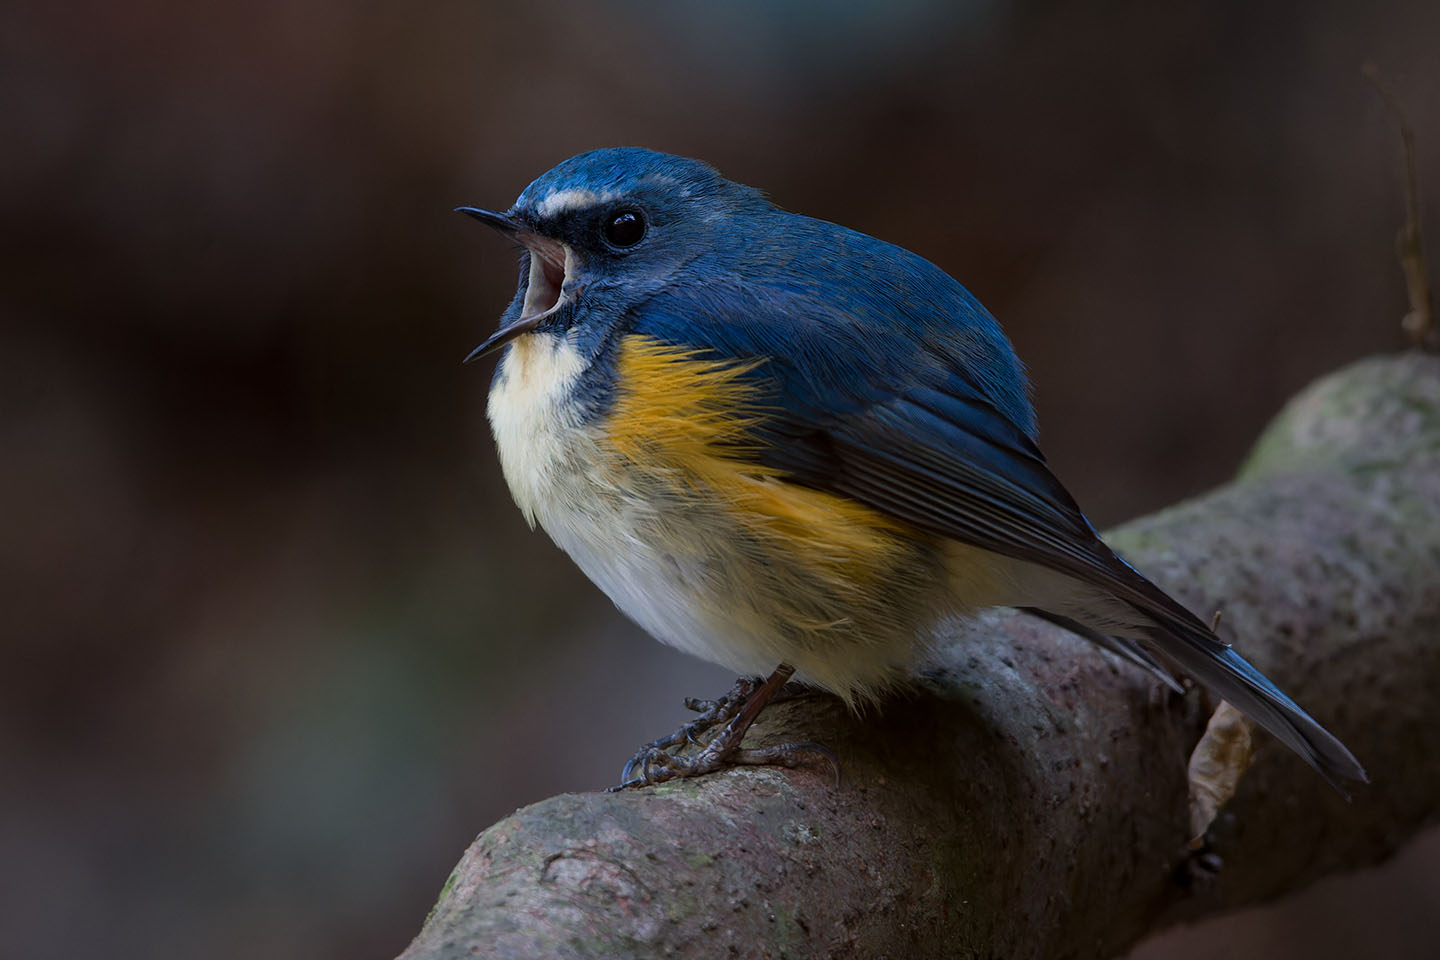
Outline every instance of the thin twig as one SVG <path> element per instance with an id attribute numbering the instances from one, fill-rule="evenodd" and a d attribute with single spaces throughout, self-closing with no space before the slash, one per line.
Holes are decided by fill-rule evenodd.
<path id="1" fill-rule="evenodd" d="M 1436 325 L 1423 245 L 1422 215 L 1415 135 L 1400 101 L 1373 63 L 1366 63 L 1361 72 L 1381 95 L 1399 123 L 1406 161 L 1406 217 L 1396 237 L 1396 252 L 1405 277 L 1410 310 L 1402 320 L 1402 328 L 1419 349 L 1440 349 L 1440 338 L 1432 338 Z"/>

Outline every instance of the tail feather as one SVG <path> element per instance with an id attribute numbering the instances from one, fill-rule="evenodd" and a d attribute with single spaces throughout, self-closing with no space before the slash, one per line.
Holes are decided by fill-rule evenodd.
<path id="1" fill-rule="evenodd" d="M 1347 748 L 1258 670 L 1207 630 L 1203 636 L 1187 636 L 1167 625 L 1155 627 L 1148 636 L 1156 651 L 1190 676 L 1238 708 L 1301 756 L 1341 793 L 1348 795 L 1338 781 L 1344 779 L 1369 782 L 1364 768 Z"/>
<path id="2" fill-rule="evenodd" d="M 1343 795 L 1342 780 L 1369 782 L 1364 769 L 1350 751 L 1272 682 L 1222 640 L 1195 615 L 1111 552 L 1103 574 L 1081 578 L 1033 564 L 1019 564 L 1014 568 L 1028 602 L 1024 608 L 1076 632 L 1156 673 L 1155 661 L 1176 669 L 1220 695 L 1300 755 Z"/>
<path id="3" fill-rule="evenodd" d="M 1099 646 L 1147 671 L 1156 679 L 1174 691 L 1183 694 L 1185 690 L 1166 667 L 1159 663 L 1137 642 L 1127 637 L 1106 633 L 1066 616 L 1036 607 L 1023 607 L 1023 611 L 1059 626 L 1091 641 Z"/>

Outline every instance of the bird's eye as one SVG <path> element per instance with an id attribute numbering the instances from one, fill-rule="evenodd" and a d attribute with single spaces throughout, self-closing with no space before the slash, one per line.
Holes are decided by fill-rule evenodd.
<path id="1" fill-rule="evenodd" d="M 646 223 L 640 212 L 627 209 L 615 212 L 604 223 L 603 234 L 607 243 L 616 248 L 627 248 L 636 245 L 644 238 L 646 231 Z"/>

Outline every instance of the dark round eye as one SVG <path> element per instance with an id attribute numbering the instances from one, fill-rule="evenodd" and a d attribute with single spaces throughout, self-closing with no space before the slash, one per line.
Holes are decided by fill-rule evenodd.
<path id="1" fill-rule="evenodd" d="M 618 248 L 626 248 L 636 245 L 645 237 L 646 223 L 640 212 L 628 209 L 615 212 L 604 222 L 603 231 L 605 240 L 611 245 Z"/>

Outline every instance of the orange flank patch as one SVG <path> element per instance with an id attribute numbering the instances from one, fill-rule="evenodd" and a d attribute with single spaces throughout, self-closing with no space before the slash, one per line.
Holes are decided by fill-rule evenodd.
<path id="1" fill-rule="evenodd" d="M 774 562 L 798 565 L 840 590 L 873 588 L 927 537 L 907 525 L 852 500 L 788 482 L 776 471 L 746 456 L 755 447 L 748 430 L 766 418 L 755 384 L 745 376 L 763 365 L 763 360 L 735 362 L 711 360 L 699 352 L 633 334 L 624 340 L 619 359 L 618 383 L 623 385 L 608 420 L 603 446 L 629 468 L 660 480 L 704 505 L 720 508 L 737 530 L 774 549 Z"/>
<path id="2" fill-rule="evenodd" d="M 761 420 L 755 386 L 743 378 L 765 361 L 726 362 L 703 358 L 700 351 L 668 344 L 633 333 L 625 338 L 620 348 L 617 382 L 621 388 L 609 420 L 606 440 L 616 453 L 640 466 L 697 467 L 713 456 L 715 446 L 743 439 L 745 429 Z"/>

